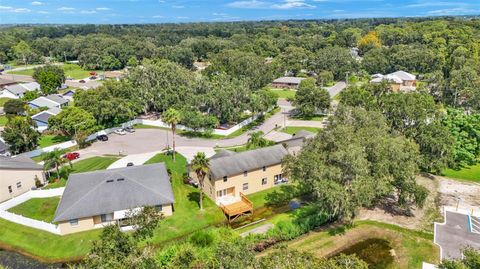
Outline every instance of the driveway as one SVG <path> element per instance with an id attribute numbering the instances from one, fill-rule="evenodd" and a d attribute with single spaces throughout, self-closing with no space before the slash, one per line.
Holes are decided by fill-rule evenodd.
<path id="1" fill-rule="evenodd" d="M 80 154 L 85 158 L 95 156 L 110 154 L 119 155 L 128 155 L 145 153 L 164 150 L 168 147 L 172 147 L 172 136 L 171 131 L 160 129 L 137 129 L 135 133 L 130 133 L 122 136 L 114 134 L 109 134 L 109 141 L 103 142 L 98 141 L 94 143 L 89 147 L 85 149 L 79 150 Z M 279 101 L 281 110 L 269 118 L 262 124 L 243 134 L 233 138 L 217 139 L 190 138 L 177 135 L 175 137 L 177 150 L 182 147 L 191 148 L 203 148 L 228 147 L 243 145 L 248 141 L 248 134 L 257 131 L 261 131 L 266 134 L 273 130 L 276 126 L 283 126 L 284 122 L 286 116 L 292 108 L 290 104 L 286 101 Z"/>
<path id="2" fill-rule="evenodd" d="M 346 82 L 342 81 L 338 82 L 336 84 L 326 90 L 329 92 L 331 98 L 335 97 L 338 94 L 344 89 L 348 86 L 347 85 Z"/>
<path id="3" fill-rule="evenodd" d="M 161 152 L 162 151 L 156 151 L 154 152 L 153 152 L 138 154 L 129 155 L 116 161 L 110 165 L 107 169 L 121 168 L 126 167 L 128 163 L 133 163 L 135 166 L 144 164 L 147 161 L 157 154 Z"/>
<path id="4" fill-rule="evenodd" d="M 477 233 L 472 232 L 471 227 L 471 219 L 469 215 L 461 213 L 445 210 L 445 223 L 435 223 L 434 242 L 441 247 L 441 259 L 458 259 L 462 258 L 462 249 L 468 246 L 470 246 L 476 249 L 480 249 L 480 233 L 476 232 Z"/>

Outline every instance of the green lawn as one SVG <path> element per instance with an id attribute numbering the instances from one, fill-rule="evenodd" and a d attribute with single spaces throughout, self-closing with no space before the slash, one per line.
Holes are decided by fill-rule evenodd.
<path id="1" fill-rule="evenodd" d="M 116 157 L 104 157 L 97 156 L 81 160 L 72 164 L 73 167 L 71 168 L 70 173 L 79 173 L 92 171 L 101 170 L 108 168 L 112 163 L 119 159 Z M 45 187 L 45 189 L 49 189 L 61 187 L 65 186 L 66 182 L 64 168 L 61 173 L 63 177 L 59 181 L 52 183 Z M 56 177 L 56 174 L 53 170 L 52 176 Z M 68 168 L 68 164 L 63 165 Z"/>
<path id="2" fill-rule="evenodd" d="M 421 268 L 423 261 L 434 263 L 438 263 L 439 259 L 439 251 L 437 246 L 433 242 L 433 236 L 432 234 L 404 228 L 394 225 L 372 221 L 358 221 L 351 227 L 344 227 L 333 229 L 329 229 L 317 232 L 311 232 L 307 235 L 299 238 L 288 243 L 289 248 L 310 252 L 318 257 L 322 258 L 343 248 L 364 240 L 373 238 L 386 240 L 390 243 L 390 247 L 395 251 L 395 257 L 394 264 L 387 268 Z"/>
<path id="3" fill-rule="evenodd" d="M 465 167 L 459 170 L 447 169 L 442 172 L 442 175 L 449 178 L 457 179 L 475 182 L 480 183 L 480 163 L 477 164 L 473 166 L 471 166 Z"/>
<path id="4" fill-rule="evenodd" d="M 71 140 L 71 137 L 66 136 L 54 135 L 42 135 L 39 140 L 38 142 L 38 146 L 41 148 L 43 148 Z"/>
<path id="5" fill-rule="evenodd" d="M 198 230 L 209 226 L 223 222 L 225 219 L 220 209 L 208 198 L 204 195 L 204 210 L 200 212 L 198 203 L 199 195 L 199 190 L 183 183 L 183 174 L 186 173 L 186 160 L 181 154 L 176 154 L 176 162 L 174 163 L 171 155 L 158 154 L 144 164 L 164 162 L 171 173 L 173 190 L 175 198 L 174 211 L 173 215 L 164 219 L 160 224 L 152 240 L 154 244 L 159 245 L 164 241 L 173 239 L 177 237 L 181 237 Z"/>
<path id="6" fill-rule="evenodd" d="M 93 72 L 90 70 L 85 70 L 78 65 L 76 64 L 65 64 L 60 66 L 61 67 L 62 67 L 65 72 L 65 77 L 70 77 L 74 79 L 83 79 L 90 76 L 90 72 Z M 30 69 L 8 72 L 12 74 L 32 76 L 34 73 L 34 68 Z"/>
<path id="7" fill-rule="evenodd" d="M 10 98 L 9 98 L 4 97 L 0 98 L 0 107 L 3 107 L 6 102 L 12 99 Z"/>
<path id="8" fill-rule="evenodd" d="M 50 223 L 52 223 L 54 218 L 55 211 L 57 207 L 61 197 L 50 197 L 48 198 L 33 198 L 8 210 L 9 212 L 24 216 L 30 218 Z"/>
<path id="9" fill-rule="evenodd" d="M 92 241 L 97 239 L 102 230 L 95 230 L 62 236 L 53 234 L 7 221 L 0 218 L 0 247 L 10 250 L 18 250 L 35 256 L 47 262 L 56 262 L 68 259 L 77 259 L 87 254 L 92 244 Z"/>
<path id="10" fill-rule="evenodd" d="M 299 131 L 303 130 L 308 131 L 314 133 L 318 133 L 320 129 L 319 128 L 311 127 L 296 127 L 288 126 L 284 128 L 280 131 L 282 132 L 293 135 Z"/>
<path id="11" fill-rule="evenodd" d="M 295 96 L 296 91 L 295 90 L 287 89 L 281 89 L 271 88 L 270 91 L 276 94 L 279 99 L 283 99 L 294 98 Z"/>
<path id="12" fill-rule="evenodd" d="M 8 121 L 7 117 L 3 115 L 4 116 L 0 116 L 0 126 L 5 126 Z"/>

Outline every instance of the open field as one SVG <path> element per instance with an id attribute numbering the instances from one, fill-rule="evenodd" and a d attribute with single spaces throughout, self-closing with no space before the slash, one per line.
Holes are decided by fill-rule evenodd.
<path id="1" fill-rule="evenodd" d="M 60 197 L 50 197 L 48 198 L 33 198 L 8 210 L 9 212 L 24 216 L 30 218 L 46 222 L 52 223 L 56 209 L 60 200 Z"/>
<path id="2" fill-rule="evenodd" d="M 68 141 L 72 140 L 71 139 L 70 137 L 57 135 L 42 135 L 39 140 L 38 142 L 38 146 L 41 148 L 43 148 L 54 145 L 60 143 Z"/>
<path id="3" fill-rule="evenodd" d="M 465 167 L 459 170 L 449 169 L 445 169 L 442 174 L 446 177 L 454 179 L 456 179 L 480 183 L 480 163 L 475 164 L 477 165 L 469 166 Z"/>
<path id="4" fill-rule="evenodd" d="M 295 96 L 296 91 L 295 90 L 287 89 L 281 89 L 271 88 L 270 91 L 276 94 L 279 99 L 285 99 L 294 98 Z"/>
<path id="5" fill-rule="evenodd" d="M 83 79 L 89 77 L 90 75 L 91 70 L 85 70 L 78 65 L 74 64 L 65 64 L 60 66 L 61 67 L 62 67 L 65 72 L 65 77 L 67 78 L 69 77 L 75 79 Z M 35 68 L 21 70 L 9 72 L 10 74 L 25 75 L 31 76 L 34 74 Z"/>
<path id="6" fill-rule="evenodd" d="M 289 247 L 297 250 L 309 252 L 320 258 L 329 256 L 342 251 L 350 246 L 368 239 L 382 239 L 388 241 L 393 251 L 391 251 L 394 260 L 393 265 L 386 268 L 422 268 L 422 261 L 433 263 L 439 263 L 439 249 L 433 242 L 433 235 L 429 233 L 420 232 L 399 227 L 399 226 L 372 221 L 357 221 L 351 228 L 345 227 L 329 229 L 316 232 L 312 232 L 288 243 Z"/>

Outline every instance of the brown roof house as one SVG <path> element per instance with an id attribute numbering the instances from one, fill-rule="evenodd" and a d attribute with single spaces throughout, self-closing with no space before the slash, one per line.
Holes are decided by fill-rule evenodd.
<path id="1" fill-rule="evenodd" d="M 272 86 L 276 88 L 298 88 L 302 80 L 306 79 L 305 78 L 299 77 L 281 77 L 276 79 L 272 82 Z"/>

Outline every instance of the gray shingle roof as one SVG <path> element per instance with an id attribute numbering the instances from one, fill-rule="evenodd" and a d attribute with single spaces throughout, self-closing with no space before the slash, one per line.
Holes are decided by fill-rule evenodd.
<path id="1" fill-rule="evenodd" d="M 12 93 L 13 94 L 17 95 L 24 94 L 27 90 L 23 87 L 18 84 L 14 85 L 6 86 L 4 89 Z"/>
<path id="2" fill-rule="evenodd" d="M 29 104 L 34 106 L 37 107 L 48 107 L 48 108 L 60 106 L 64 104 L 69 102 L 70 101 L 66 99 L 60 96 L 61 95 L 51 94 L 53 95 L 43 96 L 39 97 L 29 102 Z"/>
<path id="3" fill-rule="evenodd" d="M 210 160 L 210 171 L 212 178 L 217 179 L 242 173 L 245 171 L 249 171 L 262 168 L 264 166 L 269 166 L 281 163 L 282 159 L 288 154 L 287 150 L 281 145 L 274 145 L 276 146 L 267 147 L 238 153 L 228 156 L 216 158 Z"/>
<path id="4" fill-rule="evenodd" d="M 211 157 L 209 158 L 212 159 L 223 157 L 230 156 L 235 154 L 235 152 L 228 150 L 226 150 L 222 149 Z"/>
<path id="5" fill-rule="evenodd" d="M 54 115 L 45 111 L 43 111 L 33 116 L 32 117 L 33 120 L 42 122 L 47 123 L 48 123 L 48 119 Z"/>
<path id="6" fill-rule="evenodd" d="M 50 94 L 52 95 L 45 96 L 46 98 L 51 100 L 62 105 L 69 102 L 70 101 L 64 98 L 59 95 L 55 94 Z"/>
<path id="7" fill-rule="evenodd" d="M 70 175 L 64 192 L 56 211 L 54 221 L 58 222 L 110 213 L 121 210 L 131 209 L 149 205 L 162 205 L 174 203 L 174 197 L 168 173 L 163 163 L 137 166 L 90 172 Z"/>
<path id="8" fill-rule="evenodd" d="M 273 83 L 281 83 L 296 84 L 300 84 L 301 81 L 305 79 L 306 78 L 298 77 L 281 77 L 274 80 Z"/>
<path id="9" fill-rule="evenodd" d="M 0 156 L 0 169 L 9 169 L 30 170 L 43 170 L 42 166 L 37 164 L 31 159 L 25 156 L 7 157 Z"/>

